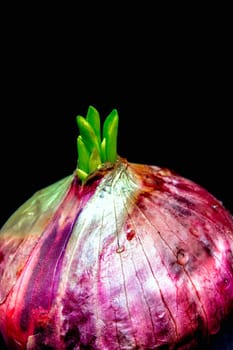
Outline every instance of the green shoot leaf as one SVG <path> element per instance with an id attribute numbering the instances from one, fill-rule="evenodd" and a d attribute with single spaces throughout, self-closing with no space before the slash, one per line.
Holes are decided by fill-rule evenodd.
<path id="1" fill-rule="evenodd" d="M 116 153 L 117 147 L 117 142 L 118 122 L 119 120 L 117 111 L 115 108 L 108 116 L 105 121 L 103 127 L 103 136 L 106 140 L 106 159 L 110 162 L 114 162 L 116 161 L 117 151 Z"/>
<path id="2" fill-rule="evenodd" d="M 119 118 L 116 108 L 111 112 L 104 121 L 102 133 L 103 138 L 101 140 L 101 132 L 100 117 L 98 111 L 93 106 L 89 106 L 86 117 L 78 115 L 76 119 L 80 134 L 77 139 L 78 162 L 77 163 L 77 174 L 83 183 L 88 176 L 105 163 L 108 162 L 114 163 L 117 159 L 117 138 Z"/>
<path id="3" fill-rule="evenodd" d="M 100 122 L 100 117 L 98 112 L 94 107 L 90 106 L 89 106 L 87 114 L 87 118 L 86 118 L 89 123 L 92 127 L 97 138 L 99 144 L 101 143 L 101 139 Z"/>
<path id="4" fill-rule="evenodd" d="M 98 154 L 97 149 L 94 149 L 90 156 L 89 161 L 89 172 L 91 173 L 96 170 L 101 163 L 100 155 Z"/>
<path id="5" fill-rule="evenodd" d="M 77 139 L 77 148 L 79 156 L 78 161 L 78 166 L 79 168 L 84 170 L 87 174 L 89 171 L 89 161 L 90 153 L 87 149 L 85 144 L 82 139 L 82 137 L 80 134 Z"/>
<path id="6" fill-rule="evenodd" d="M 88 173 L 87 173 L 82 170 L 78 168 L 77 168 L 76 172 L 79 178 L 83 181 L 85 181 L 87 179 L 88 175 Z"/>
<path id="7" fill-rule="evenodd" d="M 92 152 L 94 148 L 97 148 L 99 151 L 99 145 L 97 137 L 92 127 L 89 123 L 85 118 L 81 116 L 77 116 L 77 122 L 83 141 L 85 144 L 87 148 L 90 153 Z"/>
<path id="8" fill-rule="evenodd" d="M 106 138 L 104 138 L 101 143 L 101 158 L 103 163 L 106 162 Z"/>

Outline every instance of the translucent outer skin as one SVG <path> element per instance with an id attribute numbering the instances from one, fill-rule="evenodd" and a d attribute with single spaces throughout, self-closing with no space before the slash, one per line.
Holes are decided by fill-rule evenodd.
<path id="1" fill-rule="evenodd" d="M 38 192 L 13 214 L 3 227 L 0 236 L 0 330 L 9 349 L 94 349 L 99 350 L 188 349 L 201 348 L 208 343 L 208 336 L 218 331 L 222 320 L 226 318 L 232 309 L 233 299 L 233 224 L 231 216 L 219 201 L 200 186 L 168 170 L 157 167 L 130 163 L 120 158 L 114 166 L 99 171 L 92 175 L 84 186 L 72 175 Z"/>

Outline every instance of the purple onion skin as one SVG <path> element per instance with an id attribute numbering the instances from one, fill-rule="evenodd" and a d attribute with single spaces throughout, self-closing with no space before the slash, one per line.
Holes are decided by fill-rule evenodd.
<path id="1" fill-rule="evenodd" d="M 92 349 L 101 350 L 182 349 L 207 348 L 210 335 L 218 332 L 222 323 L 232 311 L 233 297 L 233 217 L 216 198 L 199 185 L 169 170 L 153 166 L 134 164 L 120 158 L 114 166 L 95 172 L 83 186 L 74 174 L 54 187 L 40 191 L 11 217 L 1 230 L 0 239 L 0 330 L 9 349 Z"/>

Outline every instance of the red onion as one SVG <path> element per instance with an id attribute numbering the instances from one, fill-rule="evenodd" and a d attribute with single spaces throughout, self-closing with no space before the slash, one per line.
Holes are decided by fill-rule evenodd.
<path id="1" fill-rule="evenodd" d="M 95 108 L 89 107 L 86 118 L 77 117 L 80 134 L 78 138 L 78 166 L 73 174 L 37 192 L 13 214 L 1 229 L 0 240 L 0 330 L 8 349 L 87 349 L 110 350 L 169 349 L 190 349 L 206 347 L 210 335 L 216 333 L 232 310 L 233 298 L 233 222 L 232 217 L 223 204 L 201 186 L 167 169 L 155 166 L 131 163 L 116 154 L 118 120 L 117 110 L 113 110 L 104 122 L 102 136 L 100 132 L 100 118 Z"/>

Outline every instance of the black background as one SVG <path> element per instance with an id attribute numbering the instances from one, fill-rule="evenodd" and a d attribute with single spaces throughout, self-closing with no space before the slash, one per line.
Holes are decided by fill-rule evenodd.
<path id="1" fill-rule="evenodd" d="M 78 132 L 75 119 L 77 114 L 85 115 L 90 104 L 96 107 L 103 119 L 113 108 L 117 109 L 120 116 L 118 153 L 132 162 L 145 163 L 168 167 L 204 186 L 218 198 L 229 210 L 233 212 L 232 191 L 232 56 L 229 43 L 229 26 L 224 9 L 223 15 L 218 8 L 193 14 L 187 9 L 187 17 L 177 14 L 173 17 L 173 9 L 164 12 L 138 7 L 137 12 L 110 10 L 100 21 L 93 7 L 86 11 L 64 11 L 61 7 L 45 12 L 30 11 L 30 15 L 19 17 L 15 9 L 14 16 L 9 12 L 9 21 L 3 25 L 1 59 L 1 190 L 0 219 L 2 224 L 15 209 L 37 190 L 71 173 L 76 166 L 76 139 Z"/>
<path id="2" fill-rule="evenodd" d="M 73 172 L 77 162 L 76 139 L 78 132 L 75 119 L 78 114 L 85 115 L 89 105 L 96 106 L 103 120 L 115 107 L 120 115 L 118 153 L 130 161 L 168 167 L 202 185 L 223 202 L 227 209 L 233 212 L 232 188 L 232 58 L 228 9 L 211 8 L 205 9 L 186 9 L 168 8 L 161 10 L 138 6 L 130 9 L 106 8 L 101 17 L 97 7 L 90 6 L 86 11 L 71 8 L 66 11 L 59 5 L 52 9 L 23 9 L 5 10 L 6 19 L 2 25 L 1 64 L 1 187 L 0 225 L 2 225 L 17 208 L 36 191 Z"/>

